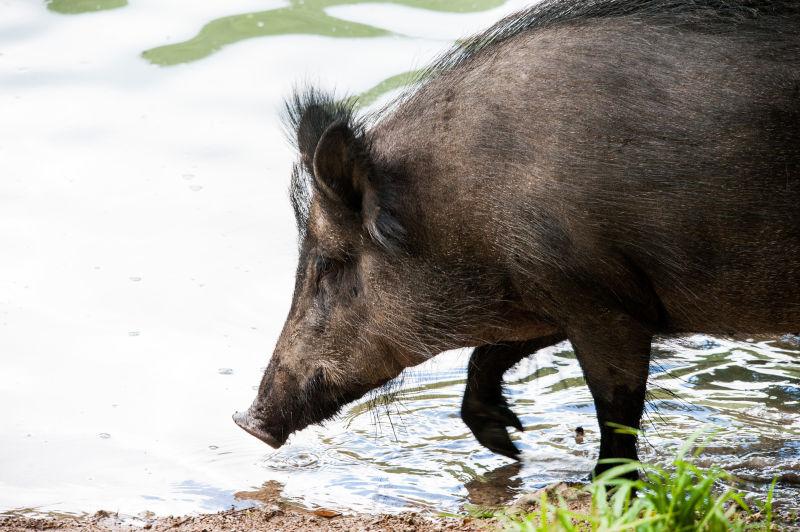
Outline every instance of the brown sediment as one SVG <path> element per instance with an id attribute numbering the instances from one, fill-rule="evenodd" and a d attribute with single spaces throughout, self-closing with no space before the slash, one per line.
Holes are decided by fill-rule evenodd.
<path id="1" fill-rule="evenodd" d="M 78 516 L 58 515 L 43 517 L 28 517 L 21 515 L 0 516 L 0 532 L 57 531 L 119 532 L 137 530 L 160 532 L 285 531 L 390 532 L 499 531 L 506 527 L 514 515 L 535 513 L 543 499 L 552 504 L 565 503 L 569 510 L 578 514 L 590 514 L 592 510 L 590 494 L 580 484 L 556 483 L 520 497 L 511 504 L 489 507 L 476 507 L 473 514 L 483 517 L 451 516 L 419 513 L 385 514 L 360 514 L 344 515 L 334 510 L 322 508 L 308 509 L 299 507 L 280 499 L 281 484 L 268 482 L 260 490 L 238 493 L 236 498 L 260 501 L 262 505 L 254 508 L 235 509 L 209 514 L 161 517 L 126 517 L 100 510 L 93 515 Z M 800 532 L 800 521 L 794 511 L 778 511 L 775 516 L 774 529 Z M 762 516 L 754 515 L 751 520 L 758 521 Z"/>
<path id="2" fill-rule="evenodd" d="M 272 531 L 383 531 L 400 532 L 479 531 L 497 529 L 493 520 L 443 517 L 413 513 L 393 515 L 340 515 L 328 518 L 317 515 L 313 512 L 287 508 L 266 507 L 232 510 L 217 513 L 192 516 L 155 518 L 148 521 L 129 522 L 114 514 L 99 512 L 93 516 L 40 518 L 12 517 L 0 518 L 0 532 L 41 530 L 64 531 L 84 531 L 95 532 L 141 530 L 164 532 Z"/>
<path id="3" fill-rule="evenodd" d="M 126 517 L 100 510 L 93 515 L 78 516 L 56 515 L 41 517 L 31 517 L 23 515 L 10 515 L 0 518 L 0 532 L 42 530 L 65 531 L 110 531 L 117 532 L 135 530 L 166 532 L 269 531 L 388 531 L 428 532 L 441 531 L 472 531 L 496 529 L 491 520 L 466 517 L 442 517 L 434 514 L 406 513 L 393 515 L 383 514 L 356 514 L 346 515 L 335 510 L 326 508 L 303 508 L 282 497 L 283 485 L 273 480 L 263 484 L 258 490 L 235 492 L 235 499 L 242 501 L 256 501 L 260 506 L 250 508 L 234 509 L 208 514 L 161 517 Z"/>
<path id="4" fill-rule="evenodd" d="M 482 517 L 454 516 L 442 516 L 430 513 L 374 514 L 361 514 L 345 515 L 334 510 L 323 508 L 306 509 L 298 506 L 281 497 L 283 486 L 277 481 L 268 481 L 259 490 L 238 492 L 234 495 L 240 500 L 257 501 L 261 505 L 253 508 L 233 509 L 216 513 L 174 517 L 126 517 L 100 510 L 93 515 L 75 516 L 61 514 L 42 517 L 30 517 L 23 515 L 8 515 L 0 518 L 0 532 L 44 530 L 61 531 L 118 532 L 136 530 L 164 532 L 269 531 L 355 531 L 428 532 L 461 531 L 471 532 L 503 529 L 503 517 L 493 518 L 494 509 L 499 509 L 497 515 L 507 515 L 534 510 L 544 495 L 552 502 L 559 497 L 568 504 L 573 511 L 588 511 L 586 495 L 579 487 L 558 483 L 521 497 L 511 504 L 480 506 Z"/>

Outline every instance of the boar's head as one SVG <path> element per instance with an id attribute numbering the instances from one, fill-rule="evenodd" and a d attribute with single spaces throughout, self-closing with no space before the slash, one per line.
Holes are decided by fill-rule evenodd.
<path id="1" fill-rule="evenodd" d="M 484 272 L 473 271 L 462 264 L 448 264 L 426 251 L 425 230 L 420 230 L 411 195 L 398 188 L 408 184 L 401 171 L 376 154 L 365 129 L 354 117 L 351 107 L 312 91 L 295 96 L 287 105 L 288 128 L 295 139 L 299 153 L 290 191 L 300 234 L 299 257 L 292 306 L 251 408 L 233 416 L 237 425 L 277 449 L 291 433 L 335 415 L 341 407 L 396 377 L 404 368 L 418 363 L 444 349 L 477 344 L 477 324 L 495 324 L 497 315 L 485 302 L 497 298 L 498 288 Z"/>

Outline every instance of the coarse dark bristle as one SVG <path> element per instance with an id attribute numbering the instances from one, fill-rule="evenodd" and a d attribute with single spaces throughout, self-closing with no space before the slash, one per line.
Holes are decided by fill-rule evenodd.
<path id="1" fill-rule="evenodd" d="M 356 133 L 365 131 L 355 115 L 355 101 L 346 99 L 339 99 L 331 92 L 326 92 L 311 86 L 307 86 L 294 90 L 284 104 L 282 120 L 287 137 L 300 154 L 313 154 L 314 148 L 325 131 L 331 124 L 338 122 L 346 124 Z M 290 198 L 301 239 L 304 235 L 308 217 L 308 212 L 313 190 L 311 159 L 307 155 L 294 165 L 290 185 Z"/>
<path id="2" fill-rule="evenodd" d="M 367 124 L 379 120 L 385 112 L 413 99 L 421 85 L 443 74 L 460 68 L 467 69 L 471 60 L 477 60 L 502 43 L 521 34 L 561 26 L 577 26 L 601 19 L 630 18 L 653 25 L 663 25 L 687 31 L 714 33 L 742 33 L 751 29 L 800 32 L 800 0 L 546 0 L 504 18 L 486 30 L 460 42 L 421 71 L 415 83 L 392 103 L 369 117 L 356 114 L 357 99 L 337 98 L 334 93 L 308 86 L 296 89 L 285 102 L 283 122 L 290 139 L 302 154 L 311 152 L 325 130 L 336 121 L 345 123 L 369 145 L 366 138 Z M 301 239 L 304 235 L 313 188 L 311 160 L 307 157 L 294 167 L 290 187 L 290 196 Z M 785 24 L 787 17 L 798 17 L 798 24 L 790 28 Z M 775 24 L 777 16 L 785 23 Z M 301 130 L 305 132 L 302 139 L 299 134 Z M 302 127 L 300 123 L 311 120 Z"/>
<path id="3" fill-rule="evenodd" d="M 426 71 L 427 76 L 454 68 L 483 52 L 522 33 L 564 25 L 578 25 L 599 19 L 630 17 L 652 24 L 662 24 L 694 31 L 709 32 L 726 32 L 740 30 L 744 27 L 769 25 L 773 16 L 785 17 L 788 13 L 800 17 L 800 1 L 796 0 L 546 0 L 501 20 L 488 29 L 459 43 L 433 63 Z"/>

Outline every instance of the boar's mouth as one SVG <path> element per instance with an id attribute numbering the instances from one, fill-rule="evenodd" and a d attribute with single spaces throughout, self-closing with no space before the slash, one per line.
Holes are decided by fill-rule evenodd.
<path id="1" fill-rule="evenodd" d="M 233 416 L 233 421 L 248 433 L 276 449 L 281 447 L 292 433 L 303 429 L 312 424 L 320 423 L 336 415 L 343 406 L 364 396 L 368 392 L 385 384 L 391 379 L 384 379 L 372 385 L 358 385 L 346 391 L 328 384 L 317 376 L 303 390 L 296 390 L 292 393 L 281 393 L 281 397 L 276 397 L 276 393 L 259 394 L 252 405 L 245 412 L 236 412 Z M 273 390 L 271 386 L 266 389 Z"/>
<path id="2" fill-rule="evenodd" d="M 275 437 L 266 430 L 260 427 L 256 419 L 251 412 L 251 408 L 246 411 L 234 413 L 233 420 L 237 425 L 251 435 L 259 439 L 273 448 L 278 449 L 284 444 L 288 436 L 280 439 Z"/>

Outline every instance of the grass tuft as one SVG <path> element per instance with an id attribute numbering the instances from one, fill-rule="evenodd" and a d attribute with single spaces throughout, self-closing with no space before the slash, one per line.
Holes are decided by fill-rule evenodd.
<path id="1" fill-rule="evenodd" d="M 698 432 L 688 439 L 677 452 L 669 467 L 665 468 L 629 460 L 604 461 L 615 466 L 598 476 L 592 483 L 584 488 L 591 496 L 591 509 L 585 512 L 571 511 L 559 493 L 555 500 L 544 491 L 535 511 L 518 514 L 495 514 L 506 530 L 522 532 L 606 532 L 629 531 L 643 532 L 736 531 L 774 531 L 772 504 L 775 481 L 771 485 L 765 502 L 748 505 L 743 496 L 734 486 L 736 478 L 718 467 L 700 468 L 693 463 L 713 436 L 705 432 Z M 634 471 L 640 471 L 640 480 L 632 480 L 624 477 Z"/>

